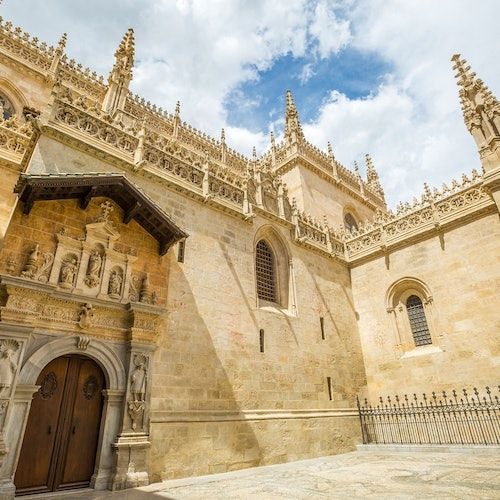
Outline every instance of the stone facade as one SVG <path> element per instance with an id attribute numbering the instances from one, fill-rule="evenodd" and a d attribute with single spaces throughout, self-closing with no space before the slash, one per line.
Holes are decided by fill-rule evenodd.
<path id="1" fill-rule="evenodd" d="M 361 441 L 355 396 L 391 391 L 436 389 L 492 382 L 498 356 L 498 231 L 498 163 L 493 160 L 499 138 L 494 126 L 481 139 L 483 169 L 436 193 L 427 188 L 421 200 L 388 212 L 376 170 L 367 155 L 367 179 L 339 164 L 332 151 L 322 152 L 305 140 L 291 93 L 287 94 L 285 137 L 261 157 L 246 158 L 226 145 L 224 131 L 216 141 L 181 121 L 179 104 L 172 115 L 129 93 L 134 54 L 133 31 L 129 30 L 120 44 L 107 83 L 64 56 L 65 35 L 56 48 L 48 48 L 4 22 L 0 25 L 0 95 L 15 113 L 0 122 L 0 165 L 2 172 L 0 211 L 1 248 L 0 253 L 0 384 L 0 489 L 6 496 L 15 494 L 14 475 L 39 371 L 58 356 L 79 353 L 94 359 L 105 372 L 103 417 L 92 487 L 119 489 L 163 479 L 225 471 L 348 451 Z M 264 239 L 272 252 L 274 301 L 263 300 L 256 287 L 256 244 Z M 416 347 L 405 307 L 410 292 L 421 298 L 432 343 Z M 484 90 L 458 59 L 464 107 Z M 357 227 L 344 228 L 346 214 L 353 216 Z M 496 99 L 487 111 L 496 120 Z M 132 194 L 122 195 L 125 184 Z"/>

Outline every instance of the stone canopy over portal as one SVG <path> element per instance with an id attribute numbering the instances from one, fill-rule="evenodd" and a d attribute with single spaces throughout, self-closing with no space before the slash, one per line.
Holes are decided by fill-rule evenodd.
<path id="1" fill-rule="evenodd" d="M 89 174 L 52 174 L 36 175 L 22 174 L 14 190 L 24 204 L 23 210 L 24 214 L 29 214 L 34 202 L 39 200 L 80 199 L 80 205 L 82 209 L 86 209 L 92 197 L 105 196 L 111 199 L 123 209 L 125 225 L 134 219 L 160 243 L 159 254 L 163 255 L 167 252 L 171 245 L 189 236 L 181 229 L 147 196 L 143 193 L 122 174 L 116 173 L 93 173 Z"/>

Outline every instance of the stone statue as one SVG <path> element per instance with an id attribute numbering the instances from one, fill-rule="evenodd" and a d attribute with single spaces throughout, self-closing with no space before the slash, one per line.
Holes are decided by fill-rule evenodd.
<path id="1" fill-rule="evenodd" d="M 9 388 L 12 384 L 15 371 L 16 371 L 17 365 L 12 359 L 13 356 L 19 348 L 19 343 L 12 339 L 5 339 L 0 341 L 0 389 Z"/>
<path id="2" fill-rule="evenodd" d="M 33 279 L 35 275 L 38 268 L 38 264 L 37 264 L 39 253 L 39 246 L 38 243 L 31 252 L 29 256 L 25 267 L 21 273 L 22 277 Z"/>
<path id="3" fill-rule="evenodd" d="M 100 280 L 100 275 L 102 264 L 102 258 L 98 250 L 94 249 L 90 255 L 88 268 L 86 277 L 84 282 L 91 288 L 92 288 L 98 285 Z"/>
<path id="4" fill-rule="evenodd" d="M 147 375 L 147 369 L 146 367 L 147 359 L 144 355 L 140 354 L 136 354 L 134 358 L 134 362 L 135 368 L 131 375 L 130 380 L 130 389 L 134 402 L 143 401 L 145 400 L 146 389 Z"/>
<path id="5" fill-rule="evenodd" d="M 60 278 L 60 286 L 64 288 L 69 288 L 73 286 L 74 281 L 77 269 L 77 260 L 73 257 L 64 262 L 62 266 Z"/>
<path id="6" fill-rule="evenodd" d="M 117 270 L 113 270 L 110 275 L 108 290 L 108 294 L 111 296 L 118 297 L 120 296 L 121 288 L 122 283 L 123 279 L 121 275 Z"/>

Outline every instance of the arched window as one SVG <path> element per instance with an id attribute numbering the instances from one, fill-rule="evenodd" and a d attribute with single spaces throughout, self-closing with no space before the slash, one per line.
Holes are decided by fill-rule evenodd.
<path id="1" fill-rule="evenodd" d="M 422 301 L 417 295 L 410 295 L 406 301 L 406 307 L 410 324 L 411 330 L 416 346 L 432 344 L 432 341 L 428 326 Z"/>
<path id="2" fill-rule="evenodd" d="M 12 104 L 8 98 L 4 95 L 0 93 L 0 111 L 1 117 L 3 120 L 7 120 L 15 114 L 15 110 Z"/>
<path id="3" fill-rule="evenodd" d="M 350 213 L 346 213 L 344 217 L 344 225 L 348 232 L 358 231 L 358 226 L 356 221 L 352 214 Z"/>
<path id="4" fill-rule="evenodd" d="M 256 255 L 255 260 L 256 270 L 257 292 L 258 298 L 262 300 L 275 303 L 278 302 L 276 280 L 276 266 L 275 257 L 269 244 L 264 240 L 260 240 L 256 246 Z"/>

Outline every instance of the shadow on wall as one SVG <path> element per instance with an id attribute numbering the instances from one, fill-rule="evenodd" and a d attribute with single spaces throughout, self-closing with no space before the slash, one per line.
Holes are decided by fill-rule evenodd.
<path id="1" fill-rule="evenodd" d="M 170 279 L 168 294 L 168 320 L 161 337 L 160 346 L 155 355 L 152 395 L 151 456 L 151 481 L 207 474 L 255 466 L 261 464 L 262 454 L 257 439 L 250 425 L 243 420 L 223 421 L 214 419 L 214 412 L 239 413 L 240 409 L 233 392 L 232 386 L 214 345 L 214 341 L 204 319 L 203 314 L 217 315 L 216 311 L 210 308 L 210 301 L 216 306 L 216 298 L 206 286 L 203 290 L 204 300 L 204 313 L 200 313 L 199 306 L 184 271 L 171 255 Z M 214 318 L 214 325 L 220 324 L 220 319 Z M 216 332 L 212 334 L 225 335 L 226 331 Z M 228 339 L 218 338 L 224 345 Z M 236 379 L 235 383 L 247 383 Z"/>

